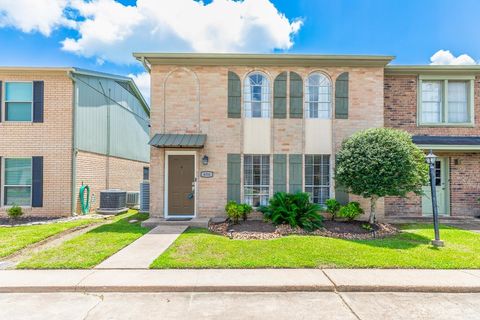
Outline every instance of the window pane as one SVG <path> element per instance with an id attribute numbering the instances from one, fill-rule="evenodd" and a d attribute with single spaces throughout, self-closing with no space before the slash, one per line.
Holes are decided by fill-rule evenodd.
<path id="1" fill-rule="evenodd" d="M 330 182 L 330 166 L 329 162 L 330 156 L 328 155 L 305 155 L 305 192 L 310 193 L 311 201 L 316 203 L 323 204 L 329 198 Z"/>
<path id="2" fill-rule="evenodd" d="M 330 118 L 331 98 L 331 84 L 329 79 L 324 75 L 320 73 L 315 73 L 310 75 L 307 79 L 305 89 L 305 113 L 307 118 L 321 118 L 328 119 Z"/>
<path id="3" fill-rule="evenodd" d="M 270 179 L 270 157 L 267 155 L 244 155 L 244 201 L 255 207 L 262 205 L 268 204 Z"/>
<path id="4" fill-rule="evenodd" d="M 33 84 L 30 82 L 7 82 L 5 85 L 6 94 L 5 99 L 12 102 L 18 101 L 19 102 L 31 102 L 33 93 Z"/>
<path id="5" fill-rule="evenodd" d="M 467 82 L 463 81 L 448 81 L 448 122 L 457 123 L 463 123 L 468 122 L 468 95 Z"/>
<path id="6" fill-rule="evenodd" d="M 245 80 L 244 87 L 244 105 L 245 117 L 261 118 L 261 117 L 265 118 L 269 117 L 270 101 L 269 82 L 266 76 L 258 72 L 250 74 Z"/>
<path id="7" fill-rule="evenodd" d="M 26 206 L 30 206 L 31 203 L 30 198 L 31 200 L 30 191 L 31 187 L 10 187 L 6 186 L 5 189 L 5 196 L 4 205 L 13 205 Z"/>
<path id="8" fill-rule="evenodd" d="M 422 122 L 429 123 L 438 123 L 442 122 L 441 112 L 442 106 L 442 81 L 422 81 L 422 114 L 421 116 Z"/>
<path id="9" fill-rule="evenodd" d="M 10 121 L 31 121 L 32 119 L 32 104 L 27 102 L 7 102 L 5 103 L 6 107 L 6 111 L 5 120 Z"/>
<path id="10" fill-rule="evenodd" d="M 5 159 L 5 185 L 31 185 L 32 175 L 31 163 L 31 159 Z"/>

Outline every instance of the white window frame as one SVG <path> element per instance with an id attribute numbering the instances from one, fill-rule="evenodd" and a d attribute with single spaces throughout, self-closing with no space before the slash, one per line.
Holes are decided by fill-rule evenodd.
<path id="1" fill-rule="evenodd" d="M 417 126 L 434 127 L 440 127 L 444 126 L 451 127 L 473 127 L 475 122 L 474 115 L 474 84 L 475 76 L 452 76 L 454 75 L 445 76 L 421 75 L 418 77 L 417 96 Z M 422 83 L 425 81 L 440 81 L 442 86 L 441 115 L 440 113 L 441 122 L 426 122 L 422 121 Z M 467 83 L 467 108 L 468 122 L 448 122 L 448 81 L 463 81 Z"/>
<path id="2" fill-rule="evenodd" d="M 5 98 L 1 107 L 2 107 L 2 121 L 4 122 L 15 123 L 32 123 L 33 121 L 33 109 L 34 89 L 34 85 L 33 81 L 4 81 L 2 91 L 4 94 Z M 6 91 L 7 87 L 7 83 L 30 83 L 32 88 L 32 100 L 30 101 L 8 101 L 7 98 L 7 93 Z M 7 103 L 30 103 L 31 107 L 31 116 L 30 120 L 7 120 Z"/>
<path id="3" fill-rule="evenodd" d="M 246 193 L 246 188 L 252 188 L 256 187 L 261 188 L 268 188 L 268 192 L 256 194 L 259 196 L 267 196 L 267 205 L 271 195 L 271 190 L 272 168 L 271 161 L 272 157 L 271 154 L 243 154 L 242 161 L 243 166 L 242 170 L 243 174 L 242 180 L 243 182 L 243 186 L 242 190 L 244 202 L 251 204 L 253 207 L 253 198 L 254 194 Z M 249 156 L 255 156 L 268 157 L 268 161 L 266 163 L 268 166 L 268 175 L 267 184 L 258 184 L 260 185 L 252 184 L 246 184 L 245 181 L 246 181 L 245 158 L 245 157 Z M 247 197 L 252 197 L 252 201 L 247 201 Z M 260 165 L 264 165 L 263 159 Z M 252 165 L 253 167 L 253 162 Z"/>
<path id="4" fill-rule="evenodd" d="M 6 187 L 30 187 L 30 203 L 27 205 L 20 205 L 20 207 L 25 208 L 31 208 L 32 204 L 33 188 L 33 158 L 31 157 L 2 157 L 1 160 L 1 169 L 0 167 L 1 173 L 1 182 L 0 180 L 1 188 L 1 203 L 0 207 L 6 208 L 10 208 L 13 206 L 11 205 L 6 205 L 5 202 L 6 193 L 5 191 Z M 5 160 L 7 160 L 8 159 L 30 159 L 31 161 L 31 167 L 32 181 L 30 185 L 6 185 L 5 183 L 6 173 L 6 169 Z"/>
<path id="5" fill-rule="evenodd" d="M 323 188 L 328 188 L 328 193 L 327 198 L 326 200 L 331 197 L 332 191 L 332 155 L 330 154 L 304 154 L 303 165 L 303 188 L 304 192 L 309 193 L 305 190 L 308 188 L 316 188 L 314 187 Z M 310 184 L 306 184 L 306 166 L 307 168 L 306 158 L 309 156 L 322 156 L 320 157 L 328 156 L 328 185 L 318 184 L 320 185 Z M 313 197 L 314 196 L 310 195 L 310 198 L 313 203 Z M 317 203 L 323 206 L 326 204 Z"/>
<path id="6" fill-rule="evenodd" d="M 271 111 L 272 97 L 272 92 L 271 83 L 270 79 L 267 74 L 261 71 L 253 71 L 248 73 L 245 78 L 243 82 L 243 112 L 245 118 L 255 118 L 259 119 L 264 118 L 270 118 Z M 263 100 L 260 101 L 261 109 L 261 117 L 253 117 L 253 111 L 252 102 L 259 102 L 251 100 L 253 99 L 248 100 L 246 99 L 247 95 L 247 90 L 251 88 L 250 81 L 250 77 L 254 75 L 260 75 L 266 79 L 267 84 L 261 87 L 267 90 L 266 94 L 263 93 L 263 89 L 261 94 L 262 100 L 264 95 L 268 97 L 268 100 Z M 247 103 L 250 103 L 250 111 L 247 110 Z M 267 108 L 264 110 L 264 104 L 267 104 Z"/>
<path id="7" fill-rule="evenodd" d="M 304 108 L 305 118 L 310 119 L 332 119 L 332 109 L 333 91 L 332 80 L 328 75 L 320 71 L 316 71 L 309 74 L 305 80 L 304 89 Z M 310 101 L 309 87 L 328 87 L 329 91 L 328 97 L 328 101 L 314 101 Z M 317 116 L 315 117 L 310 116 L 310 103 L 317 103 L 317 109 L 321 104 L 328 104 L 328 117 L 320 117 L 320 113 L 318 109 L 317 110 Z M 328 86 L 313 86 L 309 84 L 311 76 L 319 75 L 325 78 L 328 82 Z"/>

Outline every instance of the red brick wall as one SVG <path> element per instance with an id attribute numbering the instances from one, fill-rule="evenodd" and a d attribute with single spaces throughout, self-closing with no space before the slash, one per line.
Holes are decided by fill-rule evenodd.
<path id="1" fill-rule="evenodd" d="M 480 135 L 480 77 L 476 78 L 474 88 L 475 127 L 439 127 L 417 126 L 417 76 L 386 75 L 384 83 L 384 99 L 385 103 L 384 120 L 385 126 L 405 130 L 414 135 L 438 135 L 473 136 Z M 480 214 L 480 206 L 477 201 L 480 196 L 480 154 L 467 152 L 457 153 L 435 152 L 440 156 L 448 156 L 450 161 L 450 210 L 452 216 L 471 216 Z M 386 197 L 385 202 L 385 216 L 421 216 L 421 196 L 411 195 L 407 198 Z M 455 159 L 459 160 L 459 164 L 455 164 Z"/>

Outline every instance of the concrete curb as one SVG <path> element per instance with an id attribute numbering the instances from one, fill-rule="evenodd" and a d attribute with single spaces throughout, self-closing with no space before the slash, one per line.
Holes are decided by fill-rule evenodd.
<path id="1" fill-rule="evenodd" d="M 37 293 L 60 292 L 250 292 L 358 292 L 424 292 L 447 293 L 480 293 L 480 270 L 414 270 L 342 269 L 203 269 L 199 270 L 10 270 L 0 271 L 0 293 Z"/>

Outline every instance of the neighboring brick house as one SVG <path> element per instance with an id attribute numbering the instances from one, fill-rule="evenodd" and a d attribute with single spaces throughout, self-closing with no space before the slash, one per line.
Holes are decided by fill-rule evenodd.
<path id="1" fill-rule="evenodd" d="M 25 214 L 41 216 L 66 216 L 79 211 L 78 192 L 82 183 L 89 185 L 96 201 L 92 206 L 92 210 L 98 206 L 99 191 L 108 188 L 118 188 L 126 190 L 138 190 L 143 176 L 143 168 L 149 165 L 149 149 L 147 144 L 149 137 L 149 108 L 134 83 L 130 78 L 74 68 L 34 68 L 0 67 L 0 215 L 5 213 L 6 209 L 13 204 L 23 206 Z"/>
<path id="2" fill-rule="evenodd" d="M 426 151 L 431 150 L 439 157 L 436 166 L 437 177 L 436 182 L 439 213 L 446 216 L 457 217 L 471 217 L 480 215 L 480 205 L 478 201 L 480 192 L 480 68 L 473 66 L 386 66 L 385 71 L 385 126 L 405 130 L 411 133 L 415 142 Z M 419 217 L 431 214 L 432 209 L 430 196 L 411 195 L 407 198 L 385 198 L 385 211 L 387 217 Z"/>

